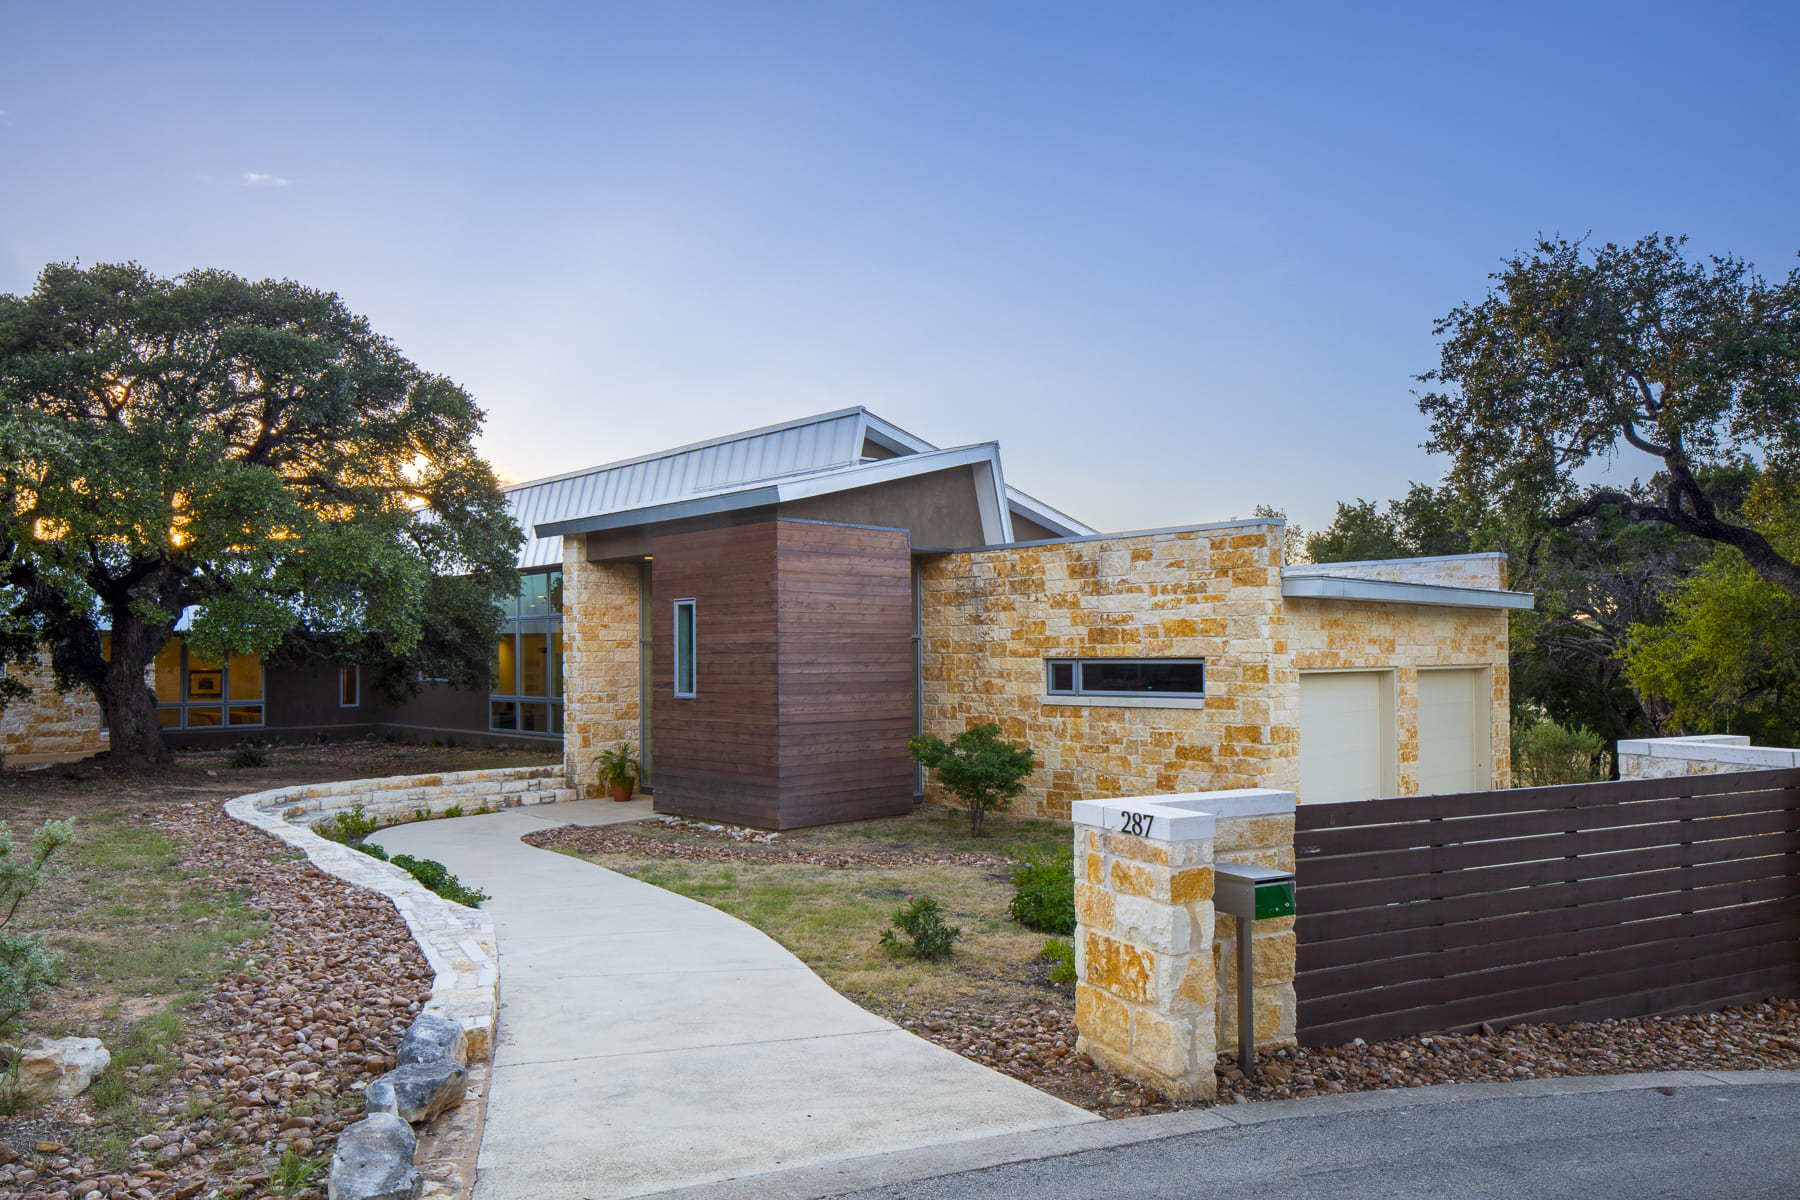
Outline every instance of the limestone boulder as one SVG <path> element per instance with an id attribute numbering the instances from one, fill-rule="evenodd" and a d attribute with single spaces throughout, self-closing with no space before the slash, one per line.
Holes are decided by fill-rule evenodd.
<path id="1" fill-rule="evenodd" d="M 110 1055 L 99 1039 L 71 1037 L 53 1040 L 38 1036 L 17 1050 L 18 1072 L 11 1088 L 12 1093 L 29 1103 L 43 1103 L 51 1100 L 71 1098 L 82 1093 L 110 1064 Z"/>
<path id="2" fill-rule="evenodd" d="M 365 1111 L 369 1114 L 384 1113 L 398 1116 L 397 1100 L 393 1085 L 384 1078 L 370 1082 L 364 1090 Z"/>
<path id="3" fill-rule="evenodd" d="M 439 1061 L 426 1063 L 411 1063 L 399 1066 L 370 1085 L 372 1089 L 383 1082 L 391 1087 L 399 1117 L 413 1123 L 429 1121 L 448 1109 L 460 1103 L 466 1094 L 467 1069 L 454 1062 Z"/>
<path id="4" fill-rule="evenodd" d="M 422 1014 L 407 1028 L 396 1054 L 397 1065 L 443 1061 L 466 1065 L 469 1057 L 468 1041 L 465 1031 L 459 1022 L 433 1014 Z"/>
<path id="5" fill-rule="evenodd" d="M 425 1180 L 413 1163 L 418 1139 L 405 1121 L 389 1113 L 376 1113 L 346 1128 L 339 1137 L 330 1167 L 327 1200 L 420 1200 Z"/>

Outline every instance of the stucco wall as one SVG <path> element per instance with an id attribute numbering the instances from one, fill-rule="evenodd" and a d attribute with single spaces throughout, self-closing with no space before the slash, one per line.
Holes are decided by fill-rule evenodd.
<path id="1" fill-rule="evenodd" d="M 588 563 L 580 536 L 565 537 L 563 633 L 565 717 L 563 750 L 568 786 L 587 798 L 604 794 L 594 775 L 598 753 L 626 741 L 639 750 L 641 708 L 639 679 L 640 659 L 639 574 L 636 563 Z"/>
<path id="2" fill-rule="evenodd" d="M 74 755 L 98 752 L 108 746 L 99 705 L 84 688 L 62 693 L 56 690 L 47 655 L 40 654 L 37 663 L 28 670 L 12 664 L 5 668 L 9 676 L 24 681 L 32 690 L 29 698 L 9 704 L 0 716 L 0 747 L 9 758 L 42 755 Z"/>
<path id="3" fill-rule="evenodd" d="M 922 713 L 925 730 L 948 738 L 976 721 L 997 721 L 1008 739 L 1031 745 L 1040 765 L 1014 810 L 1066 819 L 1073 799 L 1263 787 L 1297 791 L 1299 780 L 1299 675 L 1306 669 L 1393 668 L 1396 678 L 1399 793 L 1417 791 L 1417 674 L 1420 667 L 1485 666 L 1492 672 L 1494 787 L 1508 783 L 1507 622 L 1504 610 L 1281 597 L 1282 524 L 1254 521 L 1174 531 L 950 554 L 925 561 L 921 574 L 923 641 Z M 1139 707 L 1046 702 L 1043 673 L 1046 657 L 1205 657 L 1207 698 Z M 1405 581 L 1494 587 L 1504 579 L 1504 557 L 1484 554 L 1388 566 Z"/>

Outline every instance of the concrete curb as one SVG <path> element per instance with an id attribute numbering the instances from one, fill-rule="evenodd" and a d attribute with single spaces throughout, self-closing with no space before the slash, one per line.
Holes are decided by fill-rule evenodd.
<path id="1" fill-rule="evenodd" d="M 1277 1121 L 1472 1101 L 1518 1099 L 1657 1089 L 1800 1084 L 1800 1069 L 1732 1072 L 1684 1071 L 1441 1085 L 1224 1106 L 1020 1133 L 821 1164 L 746 1178 L 652 1193 L 663 1200 L 817 1200 L 869 1188 L 910 1182 L 1020 1162 L 1120 1147 L 1197 1133 Z"/>
<path id="2" fill-rule="evenodd" d="M 394 904 L 434 972 L 433 990 L 422 1011 L 457 1021 L 467 1032 L 469 1061 L 483 1061 L 491 1056 L 497 1023 L 499 978 L 494 922 L 486 913 L 441 899 L 401 869 L 316 834 L 299 820 L 364 802 L 374 814 L 419 809 L 437 813 L 454 803 L 479 800 L 505 807 L 570 798 L 560 787 L 561 768 L 521 767 L 292 786 L 239 796 L 223 805 L 227 815 L 262 830 L 305 854 L 311 863 L 329 875 L 387 896 Z"/>

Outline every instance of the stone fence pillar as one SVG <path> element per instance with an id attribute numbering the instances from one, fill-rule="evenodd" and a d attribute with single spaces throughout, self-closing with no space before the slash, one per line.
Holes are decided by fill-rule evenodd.
<path id="1" fill-rule="evenodd" d="M 1220 1036 L 1235 1029 L 1236 969 L 1218 941 L 1213 896 L 1213 857 L 1293 870 L 1293 793 L 1262 789 L 1075 802 L 1071 815 L 1075 825 L 1077 1014 L 1078 1048 L 1100 1065 L 1179 1100 L 1211 1099 L 1216 1095 L 1215 1063 Z M 1257 1044 L 1293 1044 L 1294 1027 L 1292 919 L 1255 932 Z"/>

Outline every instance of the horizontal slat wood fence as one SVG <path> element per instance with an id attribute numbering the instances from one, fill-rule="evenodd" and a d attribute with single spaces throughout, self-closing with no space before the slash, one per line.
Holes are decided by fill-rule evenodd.
<path id="1" fill-rule="evenodd" d="M 1297 811 L 1298 1033 L 1304 1044 L 1326 1045 L 1521 1022 L 1595 1020 L 1707 1009 L 1800 991 L 1800 770 L 1779 770 L 1300 806 Z"/>

